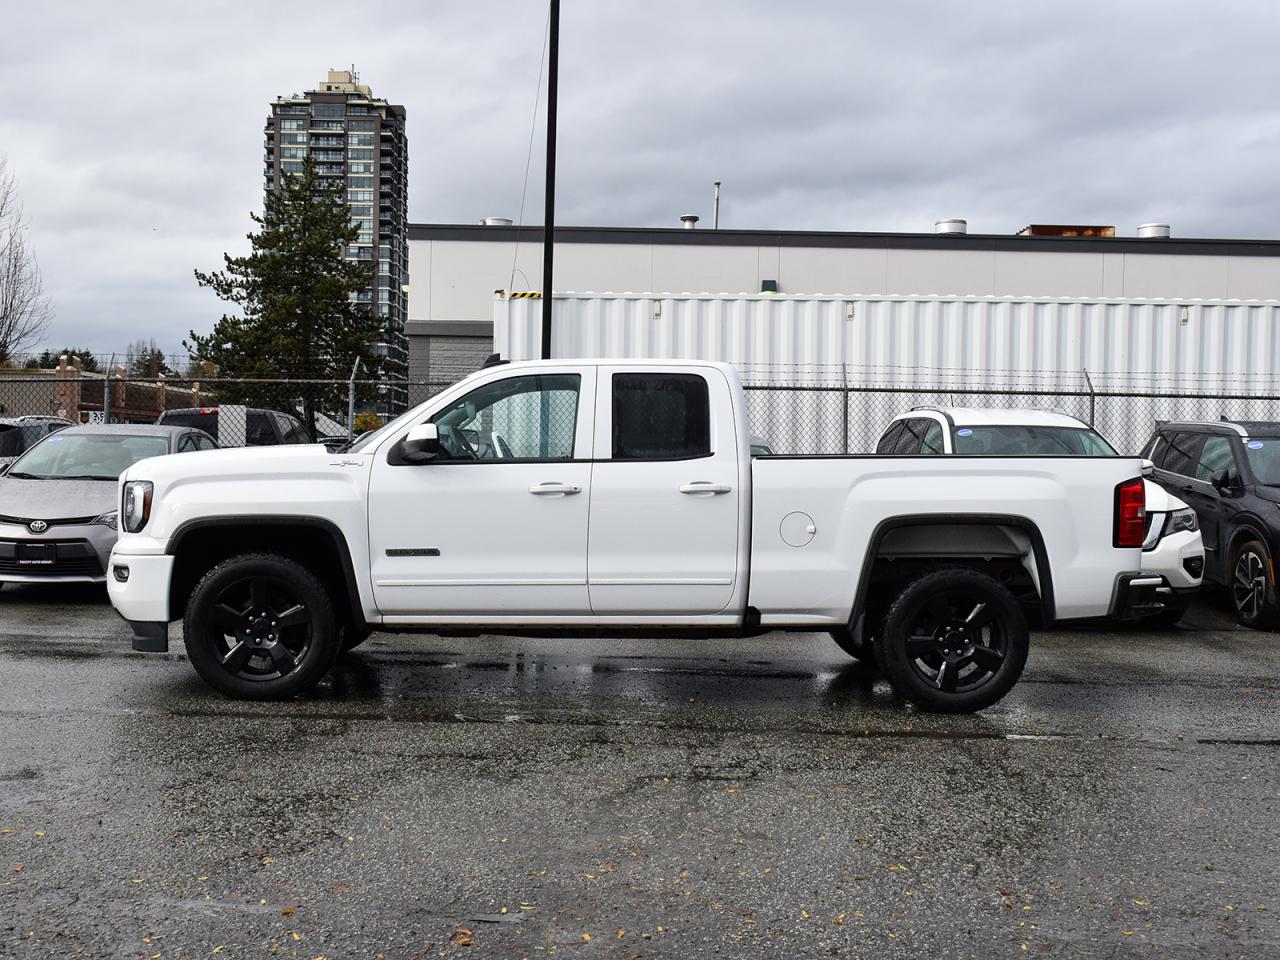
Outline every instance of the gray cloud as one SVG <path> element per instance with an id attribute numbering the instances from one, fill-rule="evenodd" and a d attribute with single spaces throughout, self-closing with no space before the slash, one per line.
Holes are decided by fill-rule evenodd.
<path id="1" fill-rule="evenodd" d="M 1276 236 L 1275 159 L 1280 130 L 1276 64 L 1270 46 L 1280 24 L 1280 9 L 1267 2 L 1040 0 L 829 2 L 564 0 L 561 63 L 559 219 L 562 223 L 665 226 L 687 211 L 709 215 L 711 179 L 724 180 L 723 225 L 783 229 L 928 230 L 936 217 L 965 216 L 977 232 L 1011 232 L 1029 222 L 1103 222 L 1127 232 L 1144 220 L 1170 220 L 1179 236 Z M 174 349 L 188 329 L 208 330 L 223 306 L 193 283 L 191 269 L 215 267 L 224 251 L 240 252 L 261 198 L 262 125 L 270 98 L 314 86 L 328 68 L 354 63 L 375 92 L 409 107 L 412 220 L 451 222 L 518 213 L 546 6 L 533 0 L 344 4 L 322 0 L 304 8 L 239 1 L 190 5 L 125 0 L 115 5 L 56 2 L 9 8 L 0 45 L 0 75 L 9 94 L 0 121 L 0 145 L 17 177 L 58 319 L 51 338 L 109 351 L 147 335 Z M 541 221 L 541 131 L 538 128 L 524 221 Z"/>

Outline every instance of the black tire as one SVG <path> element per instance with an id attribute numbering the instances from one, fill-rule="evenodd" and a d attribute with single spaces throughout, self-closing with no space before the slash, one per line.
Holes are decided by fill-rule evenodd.
<path id="1" fill-rule="evenodd" d="M 1227 572 L 1227 585 L 1238 620 L 1244 625 L 1257 629 L 1269 629 L 1275 627 L 1280 616 L 1280 602 L 1272 574 L 1271 560 L 1267 546 L 1257 539 L 1251 539 L 1241 543 L 1232 551 Z"/>
<path id="2" fill-rule="evenodd" d="M 189 660 L 203 679 L 224 694 L 237 699 L 274 700 L 289 698 L 314 686 L 329 670 L 339 650 L 340 632 L 327 592 L 314 575 L 297 561 L 271 554 L 245 554 L 227 559 L 208 571 L 193 590 L 184 616 L 184 637 Z"/>
<path id="3" fill-rule="evenodd" d="M 340 646 L 340 650 L 344 653 L 356 648 L 369 639 L 373 631 L 364 626 L 359 627 L 352 625 L 347 625 L 343 630 Z"/>
<path id="4" fill-rule="evenodd" d="M 947 713 L 972 712 L 990 706 L 1002 698 L 1018 681 L 1028 656 L 1030 635 L 1026 618 L 1013 594 L 995 579 L 977 571 L 963 568 L 947 568 L 928 573 L 904 587 L 890 607 L 874 650 L 881 670 L 898 693 L 924 710 Z"/>

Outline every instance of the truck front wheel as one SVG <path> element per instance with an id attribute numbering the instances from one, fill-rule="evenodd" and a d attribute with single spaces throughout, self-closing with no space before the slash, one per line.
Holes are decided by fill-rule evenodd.
<path id="1" fill-rule="evenodd" d="M 875 644 L 879 666 L 898 693 L 925 710 L 950 713 L 973 712 L 999 701 L 1018 682 L 1030 648 L 1028 623 L 1012 593 L 995 579 L 972 569 L 950 568 L 931 572 L 908 584 L 893 602 L 886 616 L 885 627 Z"/>
<path id="2" fill-rule="evenodd" d="M 313 686 L 326 674 L 338 653 L 340 640 L 335 612 L 324 588 L 312 573 L 293 559 L 269 554 L 247 554 L 230 558 L 214 566 L 197 584 L 187 605 L 184 621 L 184 640 L 190 662 L 204 680 L 223 693 L 237 699 L 270 700 L 288 698 Z"/>

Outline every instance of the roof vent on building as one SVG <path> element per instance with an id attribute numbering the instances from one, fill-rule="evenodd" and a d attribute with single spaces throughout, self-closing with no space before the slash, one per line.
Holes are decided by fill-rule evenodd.
<path id="1" fill-rule="evenodd" d="M 1143 239 L 1168 239 L 1171 235 L 1171 228 L 1169 224 L 1152 223 L 1148 223 L 1137 226 L 1137 237 Z"/>
<path id="2" fill-rule="evenodd" d="M 514 221 L 510 218 L 504 217 L 486 217 L 479 222 L 483 226 L 512 226 Z"/>
<path id="3" fill-rule="evenodd" d="M 694 230 L 697 223 L 701 218 L 697 215 L 691 214 L 681 215 L 680 219 L 683 225 L 684 229 Z"/>
<path id="4" fill-rule="evenodd" d="M 967 233 L 967 221 L 963 219 L 943 219 L 935 221 L 935 233 L 947 235 L 963 235 Z"/>

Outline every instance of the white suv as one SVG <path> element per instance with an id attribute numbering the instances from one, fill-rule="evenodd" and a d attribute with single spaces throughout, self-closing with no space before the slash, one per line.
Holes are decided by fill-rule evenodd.
<path id="1" fill-rule="evenodd" d="M 876 454 L 1011 456 L 1118 456 L 1117 452 L 1102 436 L 1082 421 L 1062 413 L 1032 409 L 932 407 L 918 407 L 891 420 L 876 446 Z M 1171 625 L 1181 619 L 1191 595 L 1200 588 L 1204 571 L 1204 548 L 1195 511 L 1151 480 L 1145 482 L 1148 530 L 1143 545 L 1142 572 L 1160 581 L 1154 592 L 1158 602 L 1133 608 L 1129 616 Z"/>

